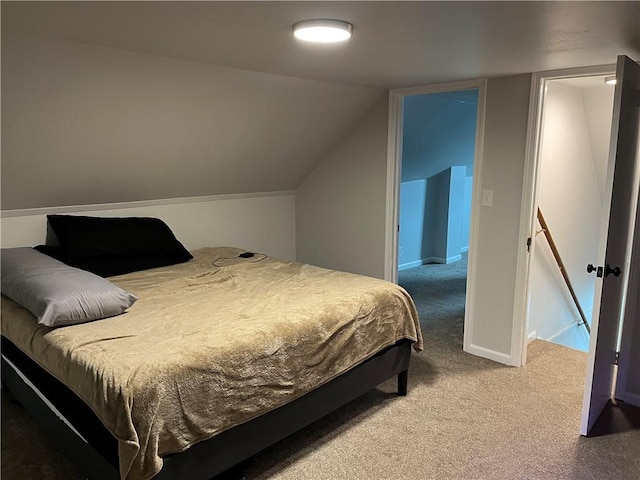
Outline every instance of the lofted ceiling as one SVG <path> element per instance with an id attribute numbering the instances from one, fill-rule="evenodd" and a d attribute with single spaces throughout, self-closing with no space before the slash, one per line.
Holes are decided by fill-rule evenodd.
<path id="1" fill-rule="evenodd" d="M 121 202 L 139 200 L 296 189 L 343 138 L 358 126 L 369 110 L 385 100 L 385 89 L 614 63 L 619 53 L 640 59 L 640 2 L 500 2 L 257 1 L 42 1 L 1 1 L 2 42 L 2 208 L 8 209 Z M 292 38 L 291 25 L 301 20 L 320 17 L 347 20 L 355 26 L 352 40 L 340 45 L 307 45 Z"/>
<path id="2" fill-rule="evenodd" d="M 614 63 L 616 55 L 625 54 L 637 60 L 640 56 L 640 2 L 544 2 L 425 2 L 377 1 L 333 2 L 205 1 L 3 2 L 2 6 L 2 31 L 92 44 L 179 59 L 302 78 L 372 87 L 395 88 L 482 77 L 501 76 L 538 71 Z M 338 45 L 307 45 L 293 40 L 290 26 L 297 21 L 310 18 L 338 18 L 354 24 L 354 35 L 349 43 Z"/>

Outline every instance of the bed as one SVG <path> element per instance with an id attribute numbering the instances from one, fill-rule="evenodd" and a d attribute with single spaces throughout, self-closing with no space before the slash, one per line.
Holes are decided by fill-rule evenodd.
<path id="1" fill-rule="evenodd" d="M 210 479 L 392 377 L 398 376 L 398 394 L 405 395 L 411 349 L 422 349 L 421 334 L 413 301 L 402 288 L 381 280 L 277 259 L 231 247 L 196 249 L 187 261 L 110 276 L 107 282 L 137 298 L 124 313 L 97 320 L 54 328 L 36 322 L 32 312 L 3 294 L 2 301 L 2 383 L 65 445 L 91 479 Z"/>

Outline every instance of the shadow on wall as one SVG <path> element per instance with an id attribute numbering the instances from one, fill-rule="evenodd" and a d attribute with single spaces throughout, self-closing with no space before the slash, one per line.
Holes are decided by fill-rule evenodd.
<path id="1" fill-rule="evenodd" d="M 453 166 L 427 179 L 401 183 L 400 195 L 400 225 L 399 244 L 400 248 L 399 269 L 402 270 L 429 263 L 451 263 L 461 259 L 461 254 L 468 250 L 468 245 L 471 210 L 472 177 L 466 177 L 466 166 Z"/>

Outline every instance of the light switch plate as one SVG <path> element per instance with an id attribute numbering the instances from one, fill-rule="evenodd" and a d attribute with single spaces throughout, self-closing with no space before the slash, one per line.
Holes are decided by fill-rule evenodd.
<path id="1" fill-rule="evenodd" d="M 482 192 L 481 205 L 484 206 L 488 207 L 492 207 L 493 199 L 493 190 L 485 189 Z"/>

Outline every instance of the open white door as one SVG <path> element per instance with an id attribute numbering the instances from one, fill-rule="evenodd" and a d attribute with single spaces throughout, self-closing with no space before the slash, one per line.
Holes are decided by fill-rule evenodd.
<path id="1" fill-rule="evenodd" d="M 581 427 L 581 434 L 586 436 L 611 398 L 615 371 L 618 330 L 625 309 L 631 247 L 635 225 L 640 160 L 638 149 L 640 118 L 640 66 L 625 56 L 619 56 L 617 62 L 613 117 L 609 156 L 608 189 L 610 199 L 608 220 L 606 205 L 601 238 L 601 253 L 598 259 L 594 312 L 600 312 L 592 318 L 590 346 L 587 361 L 587 370 Z"/>

